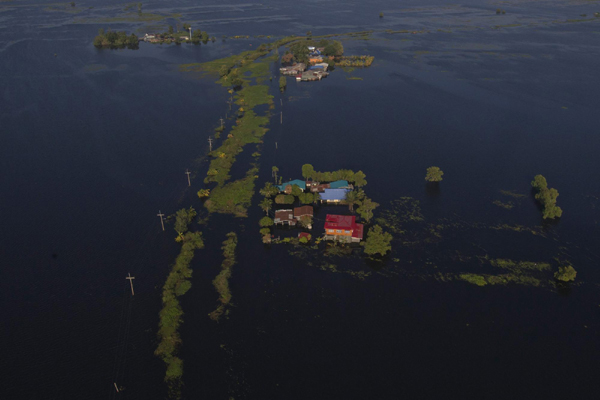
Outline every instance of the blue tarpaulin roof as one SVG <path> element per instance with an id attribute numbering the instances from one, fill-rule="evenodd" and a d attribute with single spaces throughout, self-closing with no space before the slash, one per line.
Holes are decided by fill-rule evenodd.
<path id="1" fill-rule="evenodd" d="M 349 189 L 324 189 L 324 192 L 320 194 L 321 199 L 326 201 L 345 200 L 346 196 L 346 193 L 350 191 Z"/>
<path id="2" fill-rule="evenodd" d="M 341 188 L 348 187 L 349 184 L 348 181 L 344 180 L 337 180 L 339 181 L 331 182 L 330 184 L 330 188 L 332 189 L 336 189 Z"/>
<path id="3" fill-rule="evenodd" d="M 300 189 L 304 190 L 306 189 L 306 185 L 305 181 L 296 179 L 282 184 L 277 186 L 278 187 L 280 191 L 284 191 L 287 185 L 297 185 Z"/>

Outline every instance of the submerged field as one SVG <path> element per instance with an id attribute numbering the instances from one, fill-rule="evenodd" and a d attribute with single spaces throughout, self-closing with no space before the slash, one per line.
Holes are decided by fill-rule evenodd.
<path id="1" fill-rule="evenodd" d="M 598 107 L 596 61 L 600 20 L 595 2 L 524 2 L 451 5 L 379 2 L 372 3 L 238 4 L 180 2 L 176 5 L 119 3 L 45 4 L 1 1 L 0 77 L 4 104 L 0 116 L 5 142 L 2 152 L 6 239 L 1 242 L 6 265 L 1 271 L 4 328 L 6 384 L 0 391 L 5 398 L 237 398 L 439 398 L 455 392 L 467 398 L 585 398 L 597 391 L 599 255 L 600 185 L 591 173 L 598 169 L 596 114 Z M 258 222 L 264 215 L 258 190 L 272 178 L 273 165 L 284 180 L 301 178 L 300 167 L 309 162 L 319 171 L 362 170 L 367 176 L 369 197 L 380 204 L 370 222 L 393 234 L 392 249 L 385 257 L 366 257 L 360 245 L 262 243 Z M 347 55 L 373 55 L 369 68 L 338 67 L 322 82 L 298 82 L 289 77 L 283 94 L 279 88 L 279 58 L 294 40 L 311 36 L 341 40 Z M 185 23 L 214 35 L 217 41 L 188 46 L 140 44 L 139 50 L 97 50 L 91 43 L 99 28 L 142 34 Z M 540 173 L 559 191 L 560 220 L 544 220 L 530 183 Z M 191 206 L 199 213 L 188 222 L 191 233 L 181 244 L 174 241 L 175 216 L 166 219 L 163 233 L 157 213 L 171 214 Z M 349 213 L 349 206 L 316 206 L 312 237 L 320 236 L 327 213 Z M 425 183 L 425 170 L 434 164 L 445 172 L 438 186 Z M 554 274 L 569 264 L 578 272 L 573 283 L 560 282 Z M 219 72 L 235 69 L 243 84 L 236 88 Z M 272 228 L 275 237 L 297 237 L 298 229 Z M 135 297 L 124 277 L 134 275 Z"/>

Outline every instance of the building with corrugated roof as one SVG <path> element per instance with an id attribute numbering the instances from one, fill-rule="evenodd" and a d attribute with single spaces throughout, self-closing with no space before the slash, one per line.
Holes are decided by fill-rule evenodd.
<path id="1" fill-rule="evenodd" d="M 340 189 L 324 189 L 320 196 L 322 202 L 331 203 L 338 203 L 343 202 L 346 198 L 346 194 L 351 190 L 347 189 L 343 189 L 339 188 Z"/>
<path id="2" fill-rule="evenodd" d="M 327 214 L 325 225 L 325 239 L 346 241 L 353 242 L 360 242 L 363 238 L 364 225 L 356 223 L 356 218 L 355 216 Z"/>

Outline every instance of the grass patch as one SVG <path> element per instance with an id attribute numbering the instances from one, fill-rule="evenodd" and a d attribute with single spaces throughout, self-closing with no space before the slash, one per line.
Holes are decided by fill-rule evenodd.
<path id="1" fill-rule="evenodd" d="M 224 260 L 222 264 L 222 270 L 213 281 L 213 285 L 219 294 L 219 300 L 221 304 L 214 311 L 209 314 L 210 319 L 217 321 L 225 311 L 226 307 L 230 302 L 232 297 L 229 287 L 228 281 L 231 275 L 231 269 L 235 262 L 235 251 L 237 244 L 237 235 L 233 232 L 227 233 L 227 238 L 223 243 L 222 249 L 223 251 Z"/>
<path id="2" fill-rule="evenodd" d="M 496 200 L 492 203 L 495 205 L 502 208 L 510 210 L 510 209 L 514 208 L 514 203 L 510 202 L 504 202 L 497 200 Z"/>
<path id="3" fill-rule="evenodd" d="M 514 198 L 517 199 L 525 198 L 526 196 L 527 195 L 517 193 L 515 192 L 504 190 L 500 190 L 500 193 L 506 196 L 509 196 Z"/>
<path id="4" fill-rule="evenodd" d="M 204 244 L 200 232 L 187 232 L 183 237 L 181 250 L 163 287 L 162 298 L 163 307 L 159 314 L 159 329 L 158 333 L 159 343 L 154 353 L 164 361 L 166 365 L 165 381 L 169 389 L 169 397 L 177 399 L 181 398 L 183 367 L 183 362 L 177 355 L 181 340 L 178 330 L 182 320 L 183 313 L 178 298 L 186 293 L 191 287 L 190 279 L 192 274 L 190 266 L 195 250 L 203 248 Z"/>
<path id="5" fill-rule="evenodd" d="M 461 274 L 460 273 L 459 278 L 470 283 L 474 284 L 478 286 L 483 286 L 487 285 L 487 282 L 484 276 L 475 274 Z"/>
<path id="6" fill-rule="evenodd" d="M 228 213 L 240 217 L 247 217 L 247 209 L 251 203 L 251 199 L 254 193 L 254 182 L 257 177 L 258 168 L 254 167 L 248 171 L 246 177 L 215 188 L 211 192 L 210 198 L 203 203 L 209 212 Z"/>
<path id="7" fill-rule="evenodd" d="M 522 261 L 515 261 L 508 259 L 491 259 L 490 264 L 495 267 L 506 269 L 516 272 L 531 271 L 541 271 L 550 270 L 551 266 L 547 263 L 538 262 Z"/>

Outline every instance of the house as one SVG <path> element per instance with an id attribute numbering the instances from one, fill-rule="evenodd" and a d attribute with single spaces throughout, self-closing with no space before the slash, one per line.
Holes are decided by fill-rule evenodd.
<path id="1" fill-rule="evenodd" d="M 360 242 L 363 238 L 364 224 L 356 224 L 356 217 L 354 216 L 328 214 L 326 217 L 325 228 L 325 239 L 346 241 L 351 242 Z"/>
<path id="2" fill-rule="evenodd" d="M 278 189 L 279 188 L 280 192 L 285 192 L 286 194 L 290 194 L 292 190 L 292 185 L 297 185 L 303 192 L 306 188 L 306 184 L 305 181 L 296 179 L 282 184 L 283 185 L 277 185 Z"/>
<path id="3" fill-rule="evenodd" d="M 328 203 L 338 203 L 343 202 L 346 198 L 346 194 L 351 190 L 338 188 L 339 189 L 325 189 L 321 195 L 321 201 Z"/>
<path id="4" fill-rule="evenodd" d="M 309 61 L 311 64 L 322 63 L 323 61 L 323 57 L 319 56 L 311 56 L 309 59 Z"/>
<path id="5" fill-rule="evenodd" d="M 312 218 L 313 216 L 313 207 L 308 205 L 303 206 L 294 208 L 294 218 L 298 220 L 302 217 L 308 216 Z"/>
<path id="6" fill-rule="evenodd" d="M 331 182 L 330 184 L 330 188 L 333 189 L 348 189 L 352 188 L 351 185 L 349 185 L 348 181 L 344 180 L 337 180 L 339 181 Z"/>
<path id="7" fill-rule="evenodd" d="M 278 225 L 279 224 L 285 225 L 286 224 L 290 226 L 295 226 L 297 222 L 294 218 L 293 210 L 289 209 L 284 209 L 280 210 L 276 210 L 275 213 L 274 224 Z"/>
<path id="8" fill-rule="evenodd" d="M 302 63 L 296 63 L 296 64 L 289 66 L 285 66 L 281 68 L 280 69 L 280 73 L 283 75 L 296 75 L 306 70 L 306 65 Z"/>

